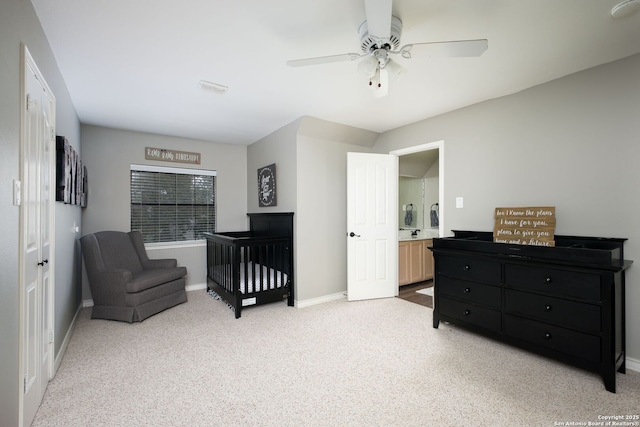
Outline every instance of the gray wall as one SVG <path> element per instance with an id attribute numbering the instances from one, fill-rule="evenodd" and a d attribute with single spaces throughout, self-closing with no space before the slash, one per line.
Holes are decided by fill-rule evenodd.
<path id="1" fill-rule="evenodd" d="M 369 151 L 378 134 L 368 131 L 325 121 L 310 117 L 302 117 L 248 147 L 247 156 L 249 189 L 247 193 L 249 212 L 294 212 L 295 284 L 295 300 L 299 303 L 346 291 L 346 152 L 351 151 Z M 259 208 L 257 201 L 257 168 L 276 162 L 277 177 L 278 203 L 277 207 Z"/>
<path id="2" fill-rule="evenodd" d="M 298 301 L 313 300 L 345 292 L 347 288 L 347 198 L 346 190 L 347 172 L 347 152 L 369 152 L 377 135 L 376 133 L 333 123 L 321 122 L 316 119 L 307 118 L 306 126 L 301 128 L 298 138 L 298 154 L 297 158 L 298 170 L 298 192 L 296 252 L 297 261 Z"/>
<path id="3" fill-rule="evenodd" d="M 246 230 L 247 177 L 246 168 L 247 146 L 224 144 L 160 135 L 83 125 L 82 130 L 83 148 L 82 159 L 88 170 L 88 204 L 82 215 L 83 227 L 83 234 L 104 230 L 130 231 L 130 164 L 142 164 L 216 170 L 216 201 L 217 231 Z M 188 267 L 187 286 L 206 284 L 205 244 L 194 246 L 186 246 L 168 249 L 149 248 L 150 258 L 176 258 L 179 264 Z M 145 147 L 153 147 L 201 153 L 201 165 L 195 165 L 144 160 Z M 84 272 L 82 293 L 84 301 L 90 299 L 90 289 Z"/>
<path id="4" fill-rule="evenodd" d="M 296 160 L 296 138 L 301 119 L 299 119 L 265 137 L 247 147 L 247 202 L 248 212 L 295 212 L 296 208 L 297 169 Z M 258 207 L 258 192 L 257 169 L 275 163 L 276 163 L 276 176 L 277 206 L 271 207 Z M 294 214 L 294 224 L 297 219 Z"/>
<path id="5" fill-rule="evenodd" d="M 301 119 L 298 119 L 247 147 L 247 205 L 249 213 L 278 212 L 294 212 L 294 251 L 297 251 L 297 224 L 298 220 L 297 209 L 297 179 L 296 144 L 297 134 Z M 272 207 L 258 207 L 258 192 L 257 169 L 274 163 L 276 164 L 276 183 L 277 205 Z M 297 279 L 298 275 L 297 256 L 294 253 L 294 297 L 297 301 L 299 288 Z"/>
<path id="6" fill-rule="evenodd" d="M 0 392 L 0 427 L 18 425 L 19 415 L 18 401 L 20 388 L 19 371 L 19 268 L 19 207 L 12 205 L 12 179 L 20 179 L 20 117 L 21 43 L 26 45 L 56 98 L 57 119 L 56 123 L 57 133 L 68 136 L 76 149 L 80 150 L 79 123 L 65 85 L 31 3 L 23 0 L 2 0 L 0 16 L 0 183 L 0 233 L 2 240 L 0 247 L 0 259 L 2 263 L 0 270 Z M 80 210 L 56 203 L 55 210 L 55 237 L 56 241 L 55 276 L 56 287 L 54 320 L 56 337 L 55 346 L 56 358 L 58 358 L 61 344 L 70 327 L 70 323 L 80 304 L 80 294 L 75 274 L 77 262 L 75 235 L 72 226 L 73 222 L 80 223 Z"/>
<path id="7" fill-rule="evenodd" d="M 640 169 L 637 164 L 640 154 L 640 54 L 565 77 L 515 94 L 492 100 L 393 130 L 382 135 L 376 143 L 374 151 L 384 153 L 392 150 L 444 139 L 444 201 L 447 229 L 462 229 L 493 230 L 493 208 L 501 206 L 556 206 L 557 225 L 555 234 L 630 238 L 625 246 L 625 257 L 640 263 L 640 200 L 637 190 L 640 180 Z M 627 355 L 640 363 L 640 269 L 635 264 L 627 272 Z M 455 199 L 458 195 L 464 197 L 464 209 L 455 209 Z"/>

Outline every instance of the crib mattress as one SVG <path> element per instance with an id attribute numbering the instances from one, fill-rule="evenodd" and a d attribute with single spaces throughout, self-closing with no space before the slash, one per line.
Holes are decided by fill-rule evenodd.
<path id="1" fill-rule="evenodd" d="M 246 266 L 247 273 L 245 278 L 245 263 L 240 263 L 240 292 L 244 294 L 278 288 L 286 285 L 288 278 L 287 274 L 278 270 L 257 263 L 249 262 Z M 231 265 L 227 264 L 214 267 L 214 276 L 217 283 L 226 288 L 232 287 L 231 274 Z M 224 283 L 225 278 L 230 283 Z"/>

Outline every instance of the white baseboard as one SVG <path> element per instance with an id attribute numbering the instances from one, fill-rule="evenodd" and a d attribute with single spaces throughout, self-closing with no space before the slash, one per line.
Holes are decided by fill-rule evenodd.
<path id="1" fill-rule="evenodd" d="M 295 300 L 295 307 L 302 308 L 311 306 L 332 301 L 338 300 L 346 297 L 345 292 L 341 292 L 333 294 L 327 295 L 320 297 L 303 300 Z"/>
<path id="2" fill-rule="evenodd" d="M 202 283 L 200 284 L 193 284 L 185 286 L 186 293 L 187 292 L 189 292 L 199 290 L 206 290 L 207 286 L 207 284 L 206 283 Z"/>
<path id="3" fill-rule="evenodd" d="M 63 341 L 58 352 L 55 357 L 53 371 L 51 374 L 51 379 L 54 378 L 65 354 L 70 340 L 76 325 L 76 322 L 79 315 L 84 306 L 84 302 L 83 304 L 79 305 L 74 316 L 70 325 L 66 333 Z"/>
<path id="4" fill-rule="evenodd" d="M 91 307 L 95 304 L 94 303 L 92 299 L 87 299 L 89 300 L 83 300 L 82 303 L 82 307 L 84 308 Z"/>
<path id="5" fill-rule="evenodd" d="M 635 371 L 640 373 L 640 360 L 636 359 L 629 358 L 627 357 L 625 361 L 626 369 L 629 370 Z"/>

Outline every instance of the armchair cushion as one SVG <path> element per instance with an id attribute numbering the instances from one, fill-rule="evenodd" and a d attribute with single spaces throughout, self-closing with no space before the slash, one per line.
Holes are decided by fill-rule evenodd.
<path id="1" fill-rule="evenodd" d="M 174 268 L 162 268 L 145 270 L 133 275 L 133 278 L 126 285 L 127 292 L 137 292 L 175 280 L 179 279 L 185 276 L 187 272 L 185 267 L 176 267 Z"/>
<path id="2" fill-rule="evenodd" d="M 129 233 L 114 231 L 104 231 L 86 235 L 81 238 L 82 250 L 94 304 L 91 317 L 127 321 L 141 321 L 154 314 L 186 301 L 185 278 L 187 271 L 185 267 L 178 267 L 176 259 L 148 259 L 141 233 L 134 230 Z"/>
<path id="3" fill-rule="evenodd" d="M 114 231 L 104 231 L 95 234 L 102 256 L 105 267 L 109 269 L 126 269 L 134 274 L 142 271 L 143 268 L 138 255 L 128 234 L 126 233 Z"/>

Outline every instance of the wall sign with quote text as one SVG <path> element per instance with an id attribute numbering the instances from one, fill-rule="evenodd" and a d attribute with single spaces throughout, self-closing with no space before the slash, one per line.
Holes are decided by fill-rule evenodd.
<path id="1" fill-rule="evenodd" d="M 276 177 L 276 163 L 260 168 L 257 170 L 258 178 L 258 203 L 259 207 L 266 207 L 277 206 Z"/>
<path id="2" fill-rule="evenodd" d="M 152 160 L 183 163 L 196 164 L 200 164 L 201 158 L 201 153 L 181 151 L 149 147 L 145 147 L 145 160 Z"/>
<path id="3" fill-rule="evenodd" d="M 555 230 L 556 224 L 555 211 L 555 207 L 504 207 L 506 208 L 495 208 L 495 224 L 493 234 L 493 241 L 498 243 L 555 247 Z"/>

